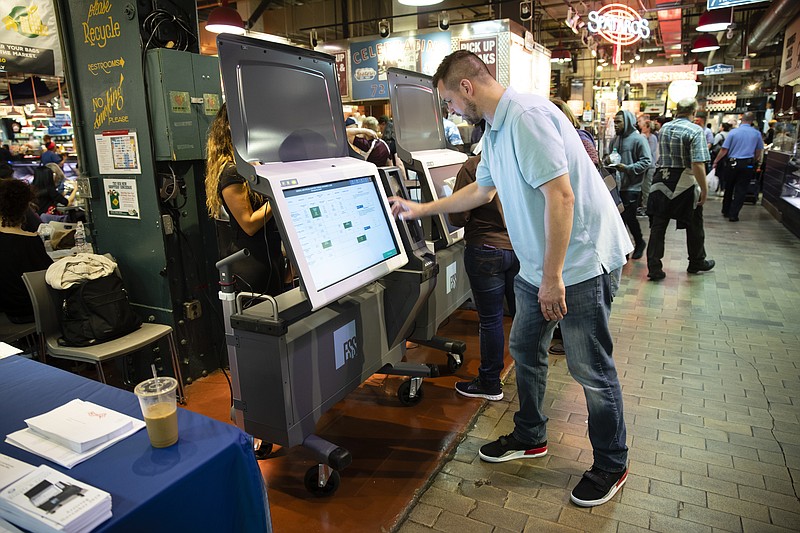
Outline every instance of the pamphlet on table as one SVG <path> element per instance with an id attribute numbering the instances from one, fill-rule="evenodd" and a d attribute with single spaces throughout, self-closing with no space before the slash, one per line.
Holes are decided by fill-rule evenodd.
<path id="1" fill-rule="evenodd" d="M 26 420 L 28 427 L 7 435 L 5 442 L 45 458 L 67 468 L 71 468 L 145 427 L 146 422 L 92 403 L 76 399 L 46 413 Z"/>
<path id="2" fill-rule="evenodd" d="M 20 527 L 35 533 L 44 532 L 56 532 L 79 533 L 88 532 L 112 516 L 112 502 L 110 494 L 80 481 L 76 480 L 45 465 L 40 465 L 0 491 L 0 517 Z M 8 457 L 0 456 L 0 462 L 7 461 Z"/>

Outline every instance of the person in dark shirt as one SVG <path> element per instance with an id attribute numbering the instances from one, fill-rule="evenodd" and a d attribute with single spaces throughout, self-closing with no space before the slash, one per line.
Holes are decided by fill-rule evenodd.
<path id="1" fill-rule="evenodd" d="M 13 156 L 11 152 L 8 144 L 3 144 L 0 148 L 0 162 L 8 163 L 12 160 Z"/>
<path id="2" fill-rule="evenodd" d="M 24 215 L 24 220 L 22 224 L 22 229 L 25 231 L 34 233 L 38 231 L 39 226 L 42 222 L 39 216 L 33 208 L 34 207 L 29 206 Z M 14 174 L 13 169 L 10 165 L 4 162 L 0 162 L 0 180 L 14 179 L 13 174 Z"/>
<path id="3" fill-rule="evenodd" d="M 380 167 L 392 165 L 392 156 L 390 148 L 382 139 L 378 138 L 377 132 L 369 128 L 360 128 L 353 126 L 349 126 L 346 130 L 347 137 L 352 146 L 359 150 L 366 160 Z"/>
<path id="4" fill-rule="evenodd" d="M 58 215 L 56 211 L 56 206 L 70 206 L 74 201 L 77 191 L 77 187 L 73 187 L 68 197 L 66 197 L 58 192 L 58 184 L 56 181 L 56 173 L 51 169 L 47 167 L 40 167 L 35 170 L 33 179 L 31 183 L 35 194 L 35 203 L 37 207 L 37 214 L 41 215 L 46 215 L 52 219 L 62 221 L 67 219 L 64 215 Z"/>
<path id="5" fill-rule="evenodd" d="M 473 298 L 479 317 L 480 339 L 480 358 L 479 376 L 471 381 L 458 382 L 455 386 L 458 393 L 468 397 L 477 397 L 495 401 L 503 399 L 500 376 L 504 366 L 505 343 L 503 326 L 504 298 L 512 318 L 515 313 L 514 278 L 519 271 L 520 265 L 511 245 L 499 199 L 496 195 L 493 200 L 470 211 L 450 214 L 450 221 L 455 225 L 464 227 L 466 243 L 464 255 L 465 268 L 470 281 Z M 478 155 L 468 159 L 457 174 L 454 192 L 475 182 L 477 165 L 482 157 Z"/>
<path id="6" fill-rule="evenodd" d="M 46 151 L 42 154 L 41 158 L 41 162 L 44 166 L 49 163 L 54 163 L 61 167 L 62 167 L 64 162 L 64 158 L 60 154 L 56 153 L 56 144 L 51 141 L 46 144 Z"/>
<path id="7" fill-rule="evenodd" d="M 32 305 L 21 277 L 23 273 L 47 269 L 52 261 L 45 251 L 44 244 L 37 234 L 25 231 L 21 228 L 33 197 L 31 187 L 23 181 L 14 179 L 0 179 L 0 247 L 3 251 L 4 258 L 0 263 L 0 310 L 6 314 L 11 322 L 20 324 L 33 322 L 34 318 Z"/>
<path id="8" fill-rule="evenodd" d="M 232 268 L 234 275 L 245 283 L 248 289 L 258 293 L 276 295 L 283 291 L 286 268 L 278 229 L 270 205 L 263 196 L 251 190 L 246 179 L 237 173 L 226 105 L 222 105 L 209 130 L 207 145 L 207 163 L 205 184 L 206 194 L 206 204 L 209 215 L 217 221 L 219 255 L 221 259 L 247 247 L 250 253 L 249 257 L 235 263 Z"/>

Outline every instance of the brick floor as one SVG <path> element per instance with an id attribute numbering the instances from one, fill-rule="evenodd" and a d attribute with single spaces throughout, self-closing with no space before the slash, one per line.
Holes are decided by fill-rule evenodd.
<path id="1" fill-rule="evenodd" d="M 550 454 L 538 460 L 514 461 L 497 465 L 481 463 L 476 448 L 513 428 L 511 416 L 518 406 L 513 371 L 504 386 L 505 400 L 486 405 L 450 462 L 446 463 L 397 530 L 401 533 L 425 531 L 592 531 L 745 532 L 800 531 L 800 241 L 759 206 L 745 206 L 737 224 L 720 217 L 720 199 L 712 198 L 706 206 L 706 250 L 718 264 L 712 272 L 695 276 L 686 274 L 685 232 L 672 229 L 667 233 L 666 278 L 662 283 L 647 282 L 645 260 L 627 264 L 610 323 L 615 337 L 615 358 L 623 389 L 630 456 L 630 474 L 626 486 L 608 504 L 589 510 L 571 505 L 568 493 L 592 459 L 586 431 L 586 411 L 581 388 L 569 377 L 564 357 L 552 357 L 544 410 L 551 418 L 548 430 Z M 647 220 L 639 218 L 646 234 Z"/>

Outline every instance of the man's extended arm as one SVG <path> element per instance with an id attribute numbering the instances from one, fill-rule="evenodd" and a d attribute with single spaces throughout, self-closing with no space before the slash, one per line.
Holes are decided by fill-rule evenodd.
<path id="1" fill-rule="evenodd" d="M 431 202 L 423 203 L 417 203 L 397 197 L 388 198 L 392 204 L 392 211 L 394 215 L 404 219 L 416 219 L 435 214 L 468 211 L 489 202 L 494 198 L 496 191 L 494 187 L 488 187 L 479 185 L 475 182 L 455 192 L 451 196 Z"/>

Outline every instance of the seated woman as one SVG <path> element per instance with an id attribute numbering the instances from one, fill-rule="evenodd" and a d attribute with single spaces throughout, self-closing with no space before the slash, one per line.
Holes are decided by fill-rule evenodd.
<path id="1" fill-rule="evenodd" d="M 207 161 L 205 185 L 206 193 L 206 204 L 209 215 L 217 220 L 219 254 L 221 259 L 247 247 L 250 256 L 234 264 L 232 269 L 237 278 L 243 281 L 247 288 L 257 293 L 276 295 L 283 292 L 286 267 L 280 238 L 270 205 L 263 196 L 251 190 L 246 179 L 237 173 L 229 123 L 225 104 L 222 105 L 209 129 L 207 144 Z"/>
<path id="2" fill-rule="evenodd" d="M 62 221 L 66 220 L 66 215 L 60 215 L 57 211 L 57 206 L 69 206 L 73 204 L 78 187 L 73 187 L 68 197 L 65 196 L 58 192 L 58 185 L 63 178 L 63 171 L 57 174 L 50 168 L 46 166 L 41 168 L 36 169 L 31 185 L 35 192 L 35 202 L 37 206 L 37 212 L 45 223 L 51 220 Z"/>
<path id="3" fill-rule="evenodd" d="M 37 234 L 24 231 L 22 226 L 33 195 L 30 186 L 23 181 L 14 179 L 1 179 L 0 184 L 0 247 L 3 251 L 4 259 L 0 263 L 0 310 L 6 313 L 11 322 L 20 324 L 34 322 L 32 305 L 21 277 L 23 273 L 46 269 L 53 263 L 45 250 L 43 242 Z"/>

